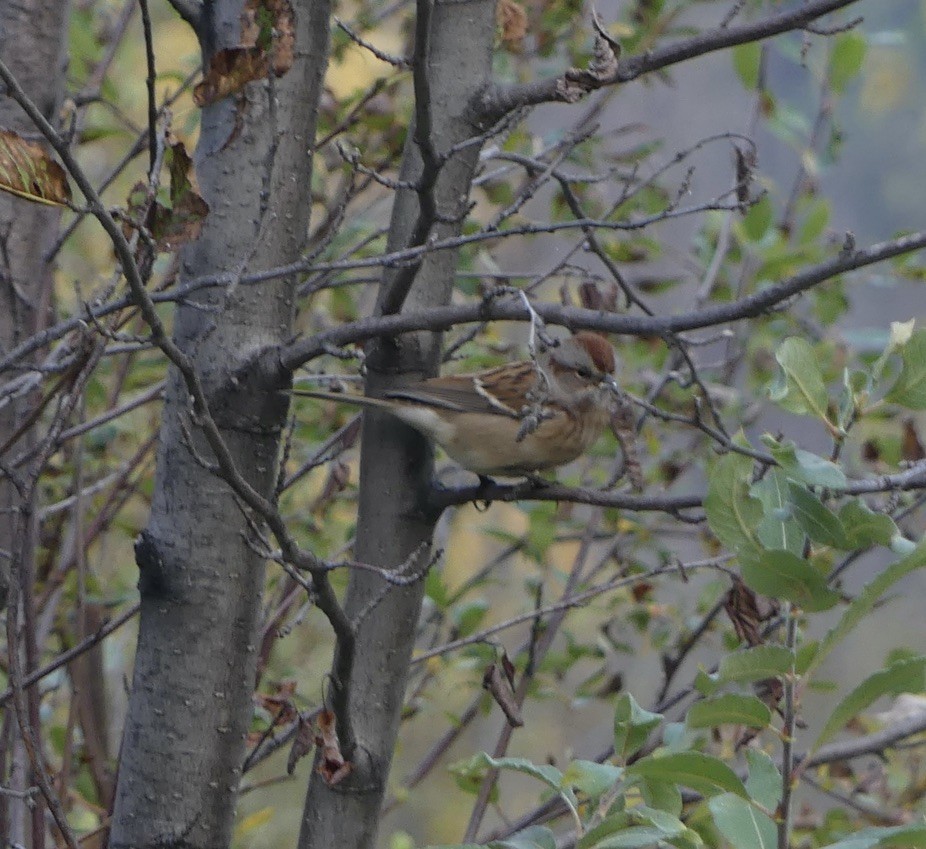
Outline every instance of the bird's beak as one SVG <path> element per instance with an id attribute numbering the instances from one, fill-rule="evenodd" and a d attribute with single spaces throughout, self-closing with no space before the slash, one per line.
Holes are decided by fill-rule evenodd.
<path id="1" fill-rule="evenodd" d="M 613 375 L 608 374 L 604 376 L 600 383 L 600 385 L 605 387 L 615 394 L 619 394 L 619 388 L 615 378 Z"/>

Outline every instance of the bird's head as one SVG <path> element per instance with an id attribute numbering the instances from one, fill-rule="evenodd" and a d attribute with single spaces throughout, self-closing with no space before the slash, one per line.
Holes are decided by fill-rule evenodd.
<path id="1" fill-rule="evenodd" d="M 613 347 L 603 335 L 589 331 L 580 331 L 545 353 L 542 363 L 542 367 L 553 385 L 551 394 L 562 400 L 580 401 L 598 394 L 602 387 L 609 390 L 616 386 L 614 377 L 616 358 Z"/>

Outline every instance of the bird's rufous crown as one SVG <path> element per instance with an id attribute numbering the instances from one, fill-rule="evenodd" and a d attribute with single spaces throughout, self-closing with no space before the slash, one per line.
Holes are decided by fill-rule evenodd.
<path id="1" fill-rule="evenodd" d="M 574 340 L 586 350 L 595 366 L 602 374 L 613 374 L 616 364 L 614 350 L 608 340 L 601 335 L 591 331 L 583 330 L 574 335 Z"/>

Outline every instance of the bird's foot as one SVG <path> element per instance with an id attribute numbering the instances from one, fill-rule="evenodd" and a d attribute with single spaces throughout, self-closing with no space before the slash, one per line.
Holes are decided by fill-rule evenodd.
<path id="1" fill-rule="evenodd" d="M 488 510 L 492 502 L 488 495 L 497 485 L 494 479 L 486 475 L 478 474 L 479 484 L 473 502 L 474 505 L 479 512 L 484 512 Z"/>

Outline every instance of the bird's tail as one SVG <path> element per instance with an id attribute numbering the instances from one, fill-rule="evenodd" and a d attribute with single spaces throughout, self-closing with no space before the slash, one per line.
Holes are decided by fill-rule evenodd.
<path id="1" fill-rule="evenodd" d="M 351 394 L 344 392 L 331 392 L 319 390 L 311 390 L 293 389 L 288 393 L 294 396 L 312 398 L 350 404 L 391 411 L 394 405 L 390 402 L 385 400 L 366 396 Z"/>

